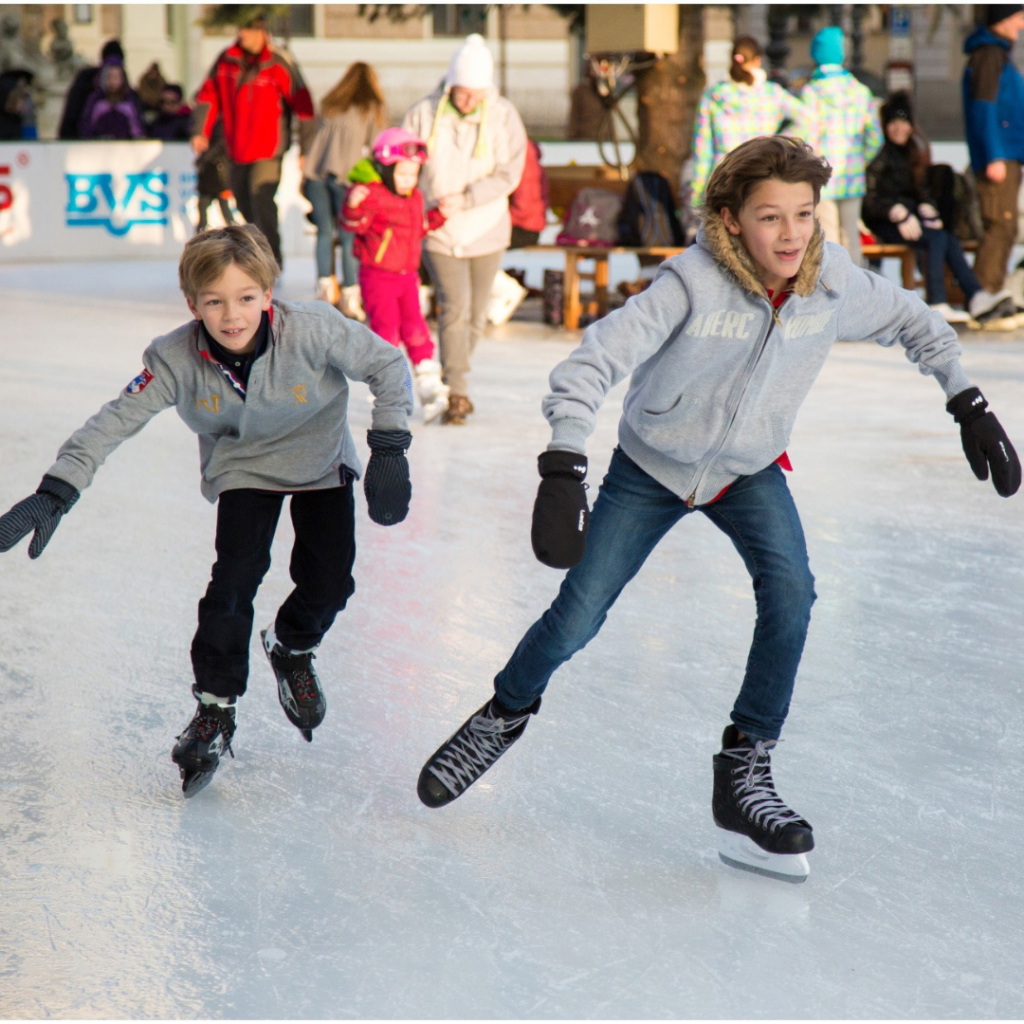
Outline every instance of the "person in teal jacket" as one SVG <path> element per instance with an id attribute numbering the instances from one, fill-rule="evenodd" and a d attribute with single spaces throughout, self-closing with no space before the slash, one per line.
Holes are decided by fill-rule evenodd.
<path id="1" fill-rule="evenodd" d="M 811 55 L 817 67 L 799 96 L 805 105 L 806 141 L 828 161 L 832 168 L 832 176 L 823 190 L 818 215 L 827 240 L 845 245 L 855 265 L 860 266 L 862 261 L 859 224 L 862 200 L 866 191 L 865 168 L 881 148 L 882 138 L 872 92 L 842 66 L 845 55 L 843 30 L 833 25 L 818 31 L 811 44 Z"/>

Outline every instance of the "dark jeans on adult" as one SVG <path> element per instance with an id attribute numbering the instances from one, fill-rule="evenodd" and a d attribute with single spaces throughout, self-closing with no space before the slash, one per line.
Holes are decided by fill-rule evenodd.
<path id="1" fill-rule="evenodd" d="M 683 500 L 648 475 L 617 447 L 593 508 L 584 558 L 568 572 L 553 604 L 526 633 L 505 668 L 494 678 L 496 696 L 506 706 L 517 709 L 527 707 L 544 691 L 554 670 L 595 637 L 614 602 L 667 531 L 689 513 L 700 511 L 731 539 L 753 580 L 757 616 L 744 679 L 730 717 L 737 727 L 751 738 L 777 739 L 787 715 L 815 595 L 800 518 L 779 465 L 737 480 L 717 502 L 691 509 Z M 699 594 L 683 593 L 677 597 L 688 610 L 686 620 L 691 628 L 699 629 Z"/>
<path id="2" fill-rule="evenodd" d="M 423 258 L 435 288 L 438 307 L 438 326 L 440 357 L 444 379 L 453 395 L 468 396 L 467 376 L 470 370 L 470 357 L 485 329 L 492 286 L 503 256 L 503 249 L 494 253 L 473 257 L 457 257 L 424 251 Z"/>
<path id="3" fill-rule="evenodd" d="M 311 216 L 317 230 L 315 252 L 318 278 L 334 276 L 335 271 L 333 245 L 335 233 L 338 237 L 341 249 L 341 285 L 350 286 L 358 283 L 359 263 L 353 254 L 355 234 L 345 230 L 338 224 L 338 216 L 344 204 L 347 193 L 347 187 L 338 182 L 334 174 L 326 174 L 322 180 L 303 179 L 301 191 L 313 207 Z"/>
<path id="4" fill-rule="evenodd" d="M 911 245 L 923 251 L 923 267 L 927 301 L 930 306 L 947 302 L 944 269 L 948 266 L 968 302 L 982 287 L 974 270 L 967 261 L 959 241 L 953 233 L 945 229 L 933 229 L 922 227 L 922 237 Z M 900 234 L 896 225 L 889 223 L 873 223 L 870 230 L 884 243 L 908 244 Z"/>
<path id="5" fill-rule="evenodd" d="M 1018 198 L 1021 182 L 1021 163 L 1009 159 L 1006 163 L 1006 175 L 1004 181 L 999 183 L 990 181 L 984 173 L 979 174 L 976 181 L 984 233 L 975 258 L 974 270 L 983 288 L 992 293 L 1000 291 L 1004 286 L 1009 258 L 1016 238 L 1018 223 Z"/>
<path id="6" fill-rule="evenodd" d="M 273 158 L 245 164 L 230 163 L 230 180 L 237 207 L 247 223 L 254 224 L 265 234 L 279 265 L 283 267 L 278 222 L 278 211 L 275 197 L 281 175 L 281 158 Z"/>
<path id="7" fill-rule="evenodd" d="M 251 489 L 225 490 L 219 497 L 215 546 L 217 556 L 205 596 L 198 603 L 198 628 L 191 647 L 195 693 L 206 692 L 221 697 L 237 697 L 246 692 L 255 595 L 271 563 L 271 547 L 286 493 Z M 293 650 L 310 650 L 318 644 L 355 589 L 352 571 L 355 556 L 353 492 L 351 484 L 335 488 L 297 492 L 291 495 L 290 510 L 295 536 L 289 571 L 295 587 L 276 614 L 275 632 L 280 643 Z"/>

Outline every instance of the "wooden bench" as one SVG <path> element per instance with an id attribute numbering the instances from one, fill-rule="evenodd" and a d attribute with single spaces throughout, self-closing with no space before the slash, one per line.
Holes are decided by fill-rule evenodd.
<path id="1" fill-rule="evenodd" d="M 863 255 L 866 260 L 880 260 L 886 258 L 898 258 L 901 263 L 901 280 L 903 289 L 913 290 L 924 285 L 918 270 L 918 256 L 921 250 L 905 244 L 889 243 L 866 243 L 861 246 Z M 948 296 L 951 301 L 960 301 L 963 297 L 947 266 L 945 276 Z M 975 252 L 979 246 L 976 240 L 961 241 L 961 246 L 965 252 Z"/>
<path id="2" fill-rule="evenodd" d="M 598 319 L 606 315 L 609 309 L 609 257 L 616 254 L 632 254 L 638 257 L 656 257 L 663 260 L 684 251 L 684 247 L 636 247 L 568 246 L 550 244 L 530 246 L 518 251 L 564 254 L 563 307 L 563 327 L 572 330 L 578 330 L 583 313 Z M 592 290 L 588 295 L 581 294 L 580 286 L 583 281 L 591 282 Z M 593 271 L 582 270 L 580 263 L 593 262 Z"/>

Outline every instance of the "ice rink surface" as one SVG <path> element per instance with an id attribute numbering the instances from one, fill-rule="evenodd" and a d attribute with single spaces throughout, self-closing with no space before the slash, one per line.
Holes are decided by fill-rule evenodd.
<path id="1" fill-rule="evenodd" d="M 749 580 L 731 544 L 700 516 L 688 518 L 663 542 L 617 604 L 598 638 L 557 674 L 523 740 L 461 800 L 438 812 L 418 803 L 414 782 L 426 756 L 491 693 L 491 678 L 556 591 L 562 575 L 533 561 L 528 537 L 538 455 L 549 435 L 538 408 L 550 369 L 580 337 L 515 320 L 480 345 L 471 381 L 477 412 L 465 428 L 413 425 L 413 507 L 406 523 L 387 530 L 369 523 L 359 489 L 357 592 L 317 654 L 329 715 L 310 746 L 285 719 L 255 637 L 250 690 L 240 705 L 235 751 L 207 790 L 185 803 L 169 750 L 192 713 L 188 648 L 213 555 L 214 508 L 199 495 L 196 440 L 170 411 L 113 455 L 36 563 L 22 545 L 0 560 L 0 1017 L 185 1018 L 1018 1018 L 1022 1013 L 1024 849 L 1024 497 L 1004 500 L 971 476 L 940 389 L 895 351 L 864 342 L 837 345 L 801 414 L 789 450 L 819 595 L 788 725 L 773 764 L 781 795 L 816 827 L 809 881 L 794 887 L 728 869 L 719 862 L 710 810 L 711 762 L 741 677 L 754 616 Z M 0 508 L 32 493 L 63 439 L 138 373 L 145 343 L 188 318 L 170 263 L 0 267 Z M 1024 450 L 1024 335 L 965 336 L 964 367 Z M 269 623 L 286 592 L 291 525 L 283 516 L 272 569 L 257 599 L 257 627 Z M 600 481 L 614 441 L 623 388 L 610 395 L 590 449 L 592 486 Z M 370 408 L 357 384 L 350 417 L 362 450 Z M 307 298 L 309 267 L 297 265 L 285 278 L 282 296 Z"/>

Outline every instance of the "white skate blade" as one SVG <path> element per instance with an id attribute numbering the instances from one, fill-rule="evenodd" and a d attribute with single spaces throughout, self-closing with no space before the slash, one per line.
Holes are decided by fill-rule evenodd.
<path id="1" fill-rule="evenodd" d="M 719 829 L 719 858 L 728 866 L 758 874 L 777 880 L 793 883 L 803 883 L 809 875 L 809 866 L 806 854 L 774 854 L 763 850 L 749 838 L 741 834 Z"/>
<path id="2" fill-rule="evenodd" d="M 446 395 L 442 395 L 427 402 L 422 404 L 423 416 L 424 423 L 428 424 L 439 418 L 445 411 L 448 407 L 448 399 Z"/>

